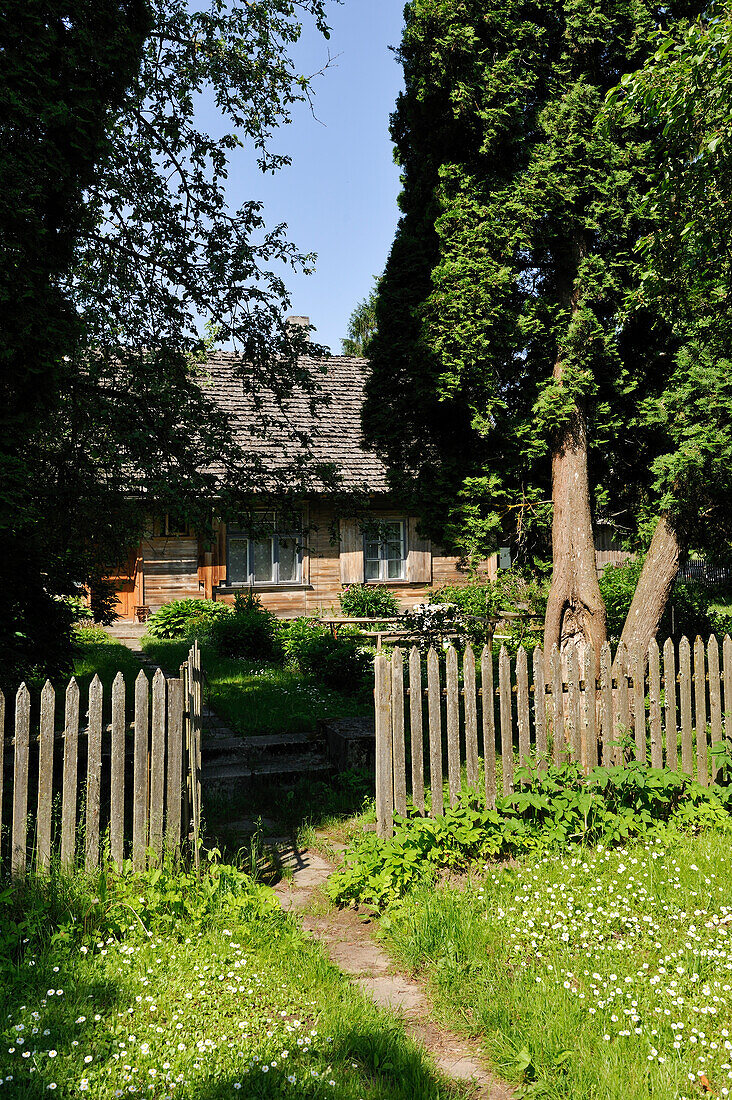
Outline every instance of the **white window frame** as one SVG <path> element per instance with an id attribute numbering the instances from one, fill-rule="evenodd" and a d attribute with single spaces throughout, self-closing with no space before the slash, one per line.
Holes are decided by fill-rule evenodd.
<path id="1" fill-rule="evenodd" d="M 400 532 L 401 556 L 400 554 L 401 568 L 400 575 L 396 577 L 389 577 L 388 572 L 389 561 L 397 560 L 388 556 L 388 539 L 380 537 L 374 538 L 364 532 L 363 545 L 364 577 L 365 583 L 380 584 L 405 582 L 407 575 L 407 520 L 402 518 L 382 516 L 384 517 L 373 517 L 373 522 L 376 527 L 385 524 L 399 524 Z M 377 540 L 379 544 L 379 559 L 367 558 L 367 547 L 369 543 L 373 544 Z M 367 563 L 379 560 L 379 574 L 377 578 L 367 576 Z"/>
<path id="2" fill-rule="evenodd" d="M 277 527 L 278 517 L 275 517 L 275 529 L 267 536 L 254 539 L 249 531 L 227 527 L 226 540 L 227 587 L 238 588 L 263 588 L 275 586 L 289 586 L 302 584 L 303 572 L 303 558 L 302 535 L 291 532 L 278 532 Z M 271 549 L 272 578 L 268 580 L 256 580 L 254 573 L 254 543 L 269 541 Z M 280 539 L 294 540 L 297 544 L 295 576 L 280 580 Z M 230 547 L 232 541 L 242 542 L 246 543 L 247 564 L 247 579 L 232 579 Z"/>

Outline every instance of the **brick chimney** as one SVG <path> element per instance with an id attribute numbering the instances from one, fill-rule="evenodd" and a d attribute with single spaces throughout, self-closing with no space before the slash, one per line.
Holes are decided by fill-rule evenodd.
<path id="1" fill-rule="evenodd" d="M 301 328 L 308 329 L 310 325 L 310 318 L 306 316 L 297 316 L 293 315 L 286 318 L 286 324 L 295 328 Z M 309 341 L 310 335 L 306 330 L 305 335 L 305 339 Z"/>

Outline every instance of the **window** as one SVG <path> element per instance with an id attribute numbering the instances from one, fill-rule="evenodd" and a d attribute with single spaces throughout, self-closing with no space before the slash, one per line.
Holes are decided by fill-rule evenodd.
<path id="1" fill-rule="evenodd" d="M 375 529 L 367 531 L 364 537 L 364 575 L 366 581 L 379 582 L 404 579 L 406 562 L 405 539 L 406 524 L 403 520 L 376 520 Z"/>
<path id="2" fill-rule="evenodd" d="M 186 537 L 190 534 L 190 525 L 185 516 L 180 513 L 160 513 L 147 517 L 145 535 L 149 538 Z"/>
<path id="3" fill-rule="evenodd" d="M 227 537 L 227 584 L 232 585 L 271 585 L 300 583 L 302 571 L 301 534 L 293 530 L 294 525 L 290 515 L 288 525 L 278 530 L 278 516 L 261 517 L 260 529 L 255 532 L 240 531 L 229 529 Z"/>

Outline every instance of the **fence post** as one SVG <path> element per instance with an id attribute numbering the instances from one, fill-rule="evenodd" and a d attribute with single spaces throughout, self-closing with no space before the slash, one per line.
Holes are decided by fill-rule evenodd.
<path id="1" fill-rule="evenodd" d="M 55 690 L 47 679 L 42 690 L 41 697 L 40 730 L 38 765 L 37 841 L 37 864 L 39 871 L 48 871 L 50 865 L 51 847 L 52 797 L 52 786 L 54 755 Z"/>
<path id="2" fill-rule="evenodd" d="M 526 767 L 530 762 L 530 730 L 529 707 L 528 671 L 526 650 L 520 646 L 516 660 L 517 708 L 519 746 L 519 764 Z"/>
<path id="3" fill-rule="evenodd" d="M 553 761 L 557 765 L 562 762 L 564 747 L 564 722 L 563 685 L 560 653 L 557 644 L 552 646 L 551 659 L 552 719 Z"/>
<path id="4" fill-rule="evenodd" d="M 190 735 L 189 744 L 189 766 L 191 781 L 191 793 L 194 865 L 197 877 L 200 873 L 200 853 L 199 848 L 201 797 L 200 769 L 201 763 L 200 732 L 200 665 L 198 643 L 194 642 L 189 653 L 187 674 L 189 726 Z"/>
<path id="5" fill-rule="evenodd" d="M 400 648 L 396 647 L 392 653 L 391 687 L 392 737 L 394 806 L 396 812 L 404 816 L 407 810 L 406 795 L 406 762 L 404 716 L 404 687 L 403 656 Z"/>
<path id="6" fill-rule="evenodd" d="M 726 739 L 728 743 L 728 747 L 732 747 L 732 640 L 728 633 L 723 640 L 724 690 L 725 732 Z"/>
<path id="7" fill-rule="evenodd" d="M 533 652 L 534 713 L 536 754 L 540 759 L 546 756 L 547 750 L 546 707 L 546 698 L 543 652 L 537 644 Z"/>
<path id="8" fill-rule="evenodd" d="M 705 650 L 703 640 L 697 635 L 694 646 L 694 691 L 697 757 L 697 779 L 704 786 L 708 785 L 708 763 L 706 730 L 707 720 Z"/>
<path id="9" fill-rule="evenodd" d="M 376 789 L 377 833 L 380 838 L 387 839 L 393 835 L 393 775 L 391 713 L 391 667 L 384 653 L 377 653 L 375 660 L 375 718 L 376 740 Z"/>
<path id="10" fill-rule="evenodd" d="M 166 680 L 159 667 L 153 676 L 152 693 L 151 745 L 149 828 L 149 846 L 153 854 L 156 864 L 160 864 L 162 858 L 165 760 L 166 692 Z"/>
<path id="11" fill-rule="evenodd" d="M 447 744 L 449 799 L 451 808 L 455 806 L 459 799 L 461 783 L 460 746 L 460 711 L 457 654 L 454 646 L 450 644 L 446 656 L 447 719 Z"/>
<path id="12" fill-rule="evenodd" d="M 427 658 L 428 690 L 428 709 L 430 769 L 431 817 L 441 816 L 444 810 L 442 757 L 442 731 L 440 697 L 440 684 L 439 663 L 436 651 L 430 647 Z"/>
<path id="13" fill-rule="evenodd" d="M 76 680 L 72 678 L 67 686 L 65 702 L 64 757 L 62 808 L 61 863 L 67 871 L 72 870 L 75 857 L 77 807 L 78 763 L 79 699 L 79 689 Z"/>
<path id="14" fill-rule="evenodd" d="M 423 719 L 421 657 L 417 647 L 413 646 L 410 653 L 409 662 L 409 697 L 412 775 L 412 796 L 414 804 L 423 816 L 425 812 Z"/>
<path id="15" fill-rule="evenodd" d="M 601 761 L 603 766 L 608 766 L 612 764 L 613 758 L 612 742 L 614 738 L 613 720 L 614 716 L 613 699 L 612 662 L 609 643 L 605 642 L 601 647 L 600 660 L 601 694 L 601 734 L 602 744 Z"/>
<path id="16" fill-rule="evenodd" d="M 722 709 L 719 649 L 716 637 L 713 633 L 709 638 L 708 649 L 709 701 L 710 709 L 711 743 L 713 748 L 722 741 Z M 711 782 L 715 781 L 718 769 L 716 761 L 713 757 L 710 769 Z"/>
<path id="17" fill-rule="evenodd" d="M 668 637 L 663 648 L 663 672 L 665 715 L 665 732 L 666 766 L 673 770 L 677 770 L 678 764 L 677 690 L 675 651 L 672 639 Z"/>
<path id="18" fill-rule="evenodd" d="M 502 644 L 499 655 L 499 689 L 500 711 L 502 782 L 504 795 L 512 793 L 514 788 L 513 775 L 513 747 L 512 714 L 511 681 L 510 660 L 505 645 Z"/>
<path id="19" fill-rule="evenodd" d="M 660 660 L 659 649 L 655 639 L 651 639 L 649 646 L 649 717 L 651 748 L 651 765 L 655 768 L 663 768 L 662 737 L 661 708 L 660 701 Z"/>
<path id="20" fill-rule="evenodd" d="M 691 690 L 691 652 L 689 640 L 684 636 L 681 640 L 679 646 L 679 666 L 681 717 L 682 747 L 682 770 L 691 777 L 693 773 L 692 713 Z"/>
<path id="21" fill-rule="evenodd" d="M 618 726 L 622 729 L 624 738 L 628 733 L 630 726 L 629 689 L 630 658 L 627 648 L 624 643 L 620 643 L 616 652 L 615 665 L 617 671 L 618 685 L 617 697 L 618 707 L 618 713 L 614 739 L 616 743 L 613 752 L 614 763 L 620 765 L 624 763 L 624 750 L 618 742 Z"/>
<path id="22" fill-rule="evenodd" d="M 631 659 L 632 663 L 633 689 L 633 707 L 636 759 L 644 764 L 647 759 L 645 700 L 645 655 L 640 644 L 636 643 L 633 647 Z"/>
<path id="23" fill-rule="evenodd" d="M 16 697 L 15 712 L 14 780 L 13 801 L 11 872 L 13 877 L 23 876 L 26 870 L 29 744 L 30 728 L 30 694 L 24 682 L 18 690 Z"/>
<path id="24" fill-rule="evenodd" d="M 102 714 L 103 694 L 102 685 L 98 675 L 95 675 L 89 687 L 89 719 L 87 733 L 87 757 L 85 867 L 86 872 L 98 869 L 99 864 L 100 814 L 101 769 L 102 765 Z"/>
<path id="25" fill-rule="evenodd" d="M 166 818 L 166 845 L 177 857 L 180 849 L 184 786 L 182 777 L 183 759 L 183 678 L 168 681 L 167 762 Z"/>
<path id="26" fill-rule="evenodd" d="M 496 772 L 494 694 L 493 664 L 491 647 L 487 645 L 482 648 L 481 659 L 482 723 L 483 737 L 483 750 L 485 777 L 485 795 L 487 808 L 491 809 L 495 808 L 497 791 Z"/>
<path id="27" fill-rule="evenodd" d="M 468 786 L 472 791 L 477 791 L 479 783 L 477 712 L 476 677 L 475 658 L 472 646 L 468 644 L 464 653 L 463 666 L 465 727 L 466 761 L 466 774 Z"/>
<path id="28" fill-rule="evenodd" d="M 578 653 L 577 648 L 574 644 L 569 647 L 567 659 L 568 703 L 567 708 L 568 722 L 567 743 L 570 757 L 576 764 L 581 762 L 581 743 Z"/>
<path id="29" fill-rule="evenodd" d="M 587 775 L 598 763 L 597 716 L 597 705 L 598 701 L 595 656 L 594 648 L 591 644 L 587 644 L 584 649 L 583 666 L 583 676 L 585 684 L 585 720 L 583 726 L 582 765 L 584 771 Z"/>
<path id="30" fill-rule="evenodd" d="M 149 738 L 148 734 L 149 712 L 148 692 L 149 686 L 145 673 L 141 670 L 135 682 L 134 750 L 133 787 L 133 817 L 132 862 L 134 871 L 144 871 L 146 867 L 147 829 L 148 749 Z"/>
<path id="31" fill-rule="evenodd" d="M 111 786 L 110 807 L 110 849 L 111 859 L 118 869 L 122 868 L 124 856 L 124 803 L 125 781 L 125 685 L 121 671 L 114 678 L 112 689 L 111 768 L 110 782 Z"/>

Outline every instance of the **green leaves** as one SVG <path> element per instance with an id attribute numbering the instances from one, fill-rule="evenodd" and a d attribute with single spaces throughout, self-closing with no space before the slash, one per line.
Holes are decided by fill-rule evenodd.
<path id="1" fill-rule="evenodd" d="M 359 837 L 346 855 L 344 868 L 331 876 L 327 887 L 330 898 L 339 905 L 366 905 L 378 910 L 397 904 L 400 898 L 419 882 L 431 881 L 440 867 L 464 867 L 481 860 L 512 856 L 524 851 L 562 848 L 570 843 L 614 845 L 666 825 L 697 829 L 713 824 L 732 830 L 730 789 L 721 786 L 704 788 L 684 774 L 633 762 L 625 766 L 597 767 L 586 778 L 576 763 L 555 765 L 545 761 L 515 768 L 516 791 L 498 799 L 496 810 L 486 810 L 471 796 L 436 819 L 413 816 L 395 819 L 394 838 L 382 842 L 372 832 Z M 721 780 L 726 780 L 732 758 L 727 750 L 717 753 Z"/>

